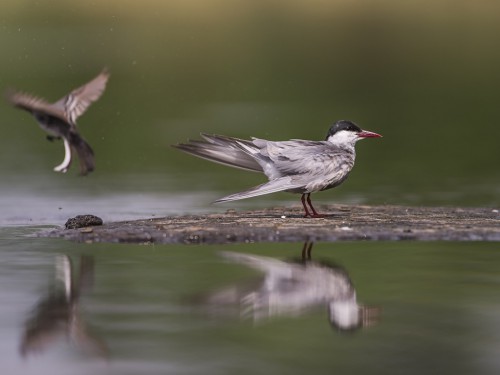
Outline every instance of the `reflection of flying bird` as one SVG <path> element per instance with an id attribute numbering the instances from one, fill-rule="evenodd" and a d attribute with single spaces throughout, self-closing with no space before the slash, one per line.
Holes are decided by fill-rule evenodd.
<path id="1" fill-rule="evenodd" d="M 80 297 L 82 292 L 90 288 L 93 282 L 93 260 L 89 257 L 81 257 L 79 274 L 73 276 L 73 266 L 69 257 L 61 255 L 56 260 L 56 282 L 46 295 L 37 303 L 25 325 L 20 348 L 21 355 L 25 357 L 32 353 L 42 351 L 53 342 L 62 337 L 66 337 L 70 342 L 97 354 L 101 356 L 106 356 L 108 351 L 105 343 L 100 339 L 90 334 L 80 315 Z"/>
<path id="2" fill-rule="evenodd" d="M 311 204 L 310 194 L 335 187 L 342 183 L 347 177 L 354 165 L 355 157 L 355 143 L 361 139 L 371 137 L 382 137 L 378 134 L 363 130 L 351 121 L 341 120 L 332 125 L 324 141 L 293 140 L 276 142 L 260 139 L 245 140 L 223 136 L 202 134 L 203 141 L 191 140 L 185 144 L 179 144 L 173 146 L 183 151 L 214 162 L 246 170 L 264 173 L 270 181 L 245 191 L 220 198 L 216 202 L 234 201 L 276 192 L 283 191 L 302 194 L 301 201 L 305 211 L 305 217 L 321 217 Z M 306 201 L 310 208 L 309 212 Z"/>
<path id="3" fill-rule="evenodd" d="M 71 165 L 72 159 L 72 150 L 76 151 L 80 162 L 80 172 L 83 176 L 95 169 L 93 148 L 80 136 L 76 126 L 76 121 L 78 117 L 82 115 L 93 102 L 99 99 L 105 89 L 109 74 L 105 69 L 96 77 L 86 84 L 74 90 L 70 93 L 54 103 L 50 103 L 42 99 L 26 93 L 9 90 L 6 95 L 8 101 L 16 107 L 30 112 L 35 118 L 42 129 L 49 133 L 46 139 L 53 140 L 59 137 L 63 139 L 65 150 L 65 156 L 63 162 L 54 168 L 54 171 L 65 173 Z"/>
<path id="4" fill-rule="evenodd" d="M 221 252 L 222 256 L 236 263 L 242 264 L 265 273 L 265 278 L 260 284 L 250 289 L 234 286 L 222 289 L 210 295 L 207 299 L 208 306 L 219 310 L 236 305 L 240 308 L 244 316 L 250 316 L 256 321 L 275 316 L 298 316 L 315 306 L 327 305 L 329 313 L 329 320 L 332 325 L 340 330 L 352 330 L 375 323 L 378 313 L 376 308 L 364 307 L 357 302 L 355 289 L 347 273 L 343 268 L 305 259 L 301 262 L 287 262 L 267 257 L 254 255 L 230 252 Z"/>

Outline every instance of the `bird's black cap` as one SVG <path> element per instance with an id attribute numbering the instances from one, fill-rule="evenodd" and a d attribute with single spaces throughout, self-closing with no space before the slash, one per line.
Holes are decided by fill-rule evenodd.
<path id="1" fill-rule="evenodd" d="M 340 120 L 336 122 L 330 127 L 330 128 L 326 137 L 326 139 L 338 132 L 342 130 L 350 131 L 355 132 L 361 132 L 362 130 L 361 128 L 354 123 L 348 120 Z"/>

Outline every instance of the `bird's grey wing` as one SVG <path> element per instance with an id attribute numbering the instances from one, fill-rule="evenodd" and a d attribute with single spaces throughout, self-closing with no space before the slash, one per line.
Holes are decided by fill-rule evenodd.
<path id="1" fill-rule="evenodd" d="M 70 93 L 54 103 L 54 106 L 65 112 L 70 123 L 75 124 L 77 118 L 83 114 L 91 104 L 100 98 L 104 91 L 110 74 L 105 68 L 103 71 L 92 80 L 74 90 Z"/>
<path id="2" fill-rule="evenodd" d="M 296 141 L 274 142 L 268 142 L 266 148 L 260 152 L 273 162 L 273 167 L 282 175 L 326 175 L 335 171 L 345 168 L 351 169 L 354 162 L 354 154 L 338 147 L 328 142 L 301 141 L 297 140 Z"/>
<path id="3" fill-rule="evenodd" d="M 7 101 L 11 104 L 16 107 L 27 111 L 31 113 L 36 112 L 40 112 L 60 118 L 64 120 L 66 119 L 65 116 L 64 111 L 54 106 L 43 99 L 27 93 L 10 89 L 6 92 L 5 96 Z"/>
<path id="4" fill-rule="evenodd" d="M 302 186 L 302 192 L 312 192 L 322 190 L 336 186 L 346 179 L 353 166 L 355 155 L 353 151 L 342 149 L 328 142 L 322 141 L 311 141 L 295 140 L 279 142 L 274 142 L 255 139 L 254 143 L 260 147 L 259 157 L 264 169 L 264 173 L 272 180 L 288 176 L 292 176 L 295 183 Z"/>
<path id="5" fill-rule="evenodd" d="M 263 184 L 254 187 L 248 190 L 223 197 L 215 201 L 214 203 L 218 203 L 237 200 L 245 199 L 281 191 L 300 189 L 305 186 L 306 181 L 288 176 L 275 179 Z"/>
<path id="6" fill-rule="evenodd" d="M 236 146 L 236 141 L 249 142 L 247 141 L 227 137 L 202 134 L 205 141 L 193 140 L 189 140 L 188 143 L 174 145 L 172 146 L 185 152 L 204 159 L 221 164 L 233 167 L 256 172 L 262 172 L 262 168 L 256 160 Z"/>
<path id="7" fill-rule="evenodd" d="M 253 142 L 253 141 L 241 139 L 239 138 L 231 137 L 220 135 L 213 134 L 201 133 L 201 135 L 207 142 L 217 144 L 223 146 L 234 148 L 241 149 L 241 145 L 246 145 L 255 149 L 256 147 Z"/>
<path id="8" fill-rule="evenodd" d="M 72 149 L 77 153 L 79 159 L 80 165 L 80 173 L 82 176 L 86 175 L 94 170 L 95 166 L 94 153 L 91 147 L 78 133 L 75 126 L 69 133 L 69 141 Z"/>

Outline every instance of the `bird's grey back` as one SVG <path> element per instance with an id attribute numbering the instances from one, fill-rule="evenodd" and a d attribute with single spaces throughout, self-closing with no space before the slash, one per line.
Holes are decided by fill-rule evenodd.
<path id="1" fill-rule="evenodd" d="M 260 150 L 257 156 L 256 156 L 265 173 L 271 180 L 287 176 L 291 176 L 294 181 L 303 181 L 307 191 L 315 191 L 322 190 L 336 186 L 344 181 L 354 164 L 355 156 L 354 148 L 343 148 L 326 141 L 317 141 L 295 140 L 276 142 L 259 139 L 254 139 L 253 144 Z"/>

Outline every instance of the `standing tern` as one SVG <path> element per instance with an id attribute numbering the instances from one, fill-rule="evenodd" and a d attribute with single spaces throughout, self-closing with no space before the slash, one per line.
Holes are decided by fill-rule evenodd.
<path id="1" fill-rule="evenodd" d="M 94 154 L 92 149 L 88 143 L 80 136 L 76 126 L 76 119 L 81 116 L 94 101 L 98 100 L 104 91 L 109 77 L 107 70 L 103 70 L 101 73 L 88 83 L 74 90 L 56 102 L 50 103 L 33 95 L 22 92 L 10 90 L 6 93 L 6 98 L 13 106 L 30 112 L 35 118 L 42 129 L 49 133 L 47 139 L 51 140 L 63 138 L 65 150 L 65 156 L 63 162 L 54 168 L 54 171 L 65 173 L 71 165 L 72 159 L 72 150 L 76 151 L 80 161 L 80 172 L 82 176 L 94 170 Z"/>
<path id="2" fill-rule="evenodd" d="M 271 141 L 255 138 L 247 140 L 217 135 L 200 134 L 204 140 L 189 140 L 188 143 L 173 145 L 178 149 L 201 158 L 233 167 L 251 171 L 264 173 L 270 181 L 245 191 L 226 196 L 215 201 L 215 203 L 244 199 L 276 192 L 283 191 L 302 194 L 301 200 L 305 213 L 305 217 L 324 217 L 314 209 L 309 194 L 335 187 L 341 184 L 347 177 L 354 165 L 355 157 L 355 144 L 358 140 L 366 138 L 381 137 L 379 134 L 361 129 L 355 123 L 345 120 L 341 120 L 334 123 L 330 128 L 324 141 L 315 141 L 294 139 L 287 141 Z"/>

